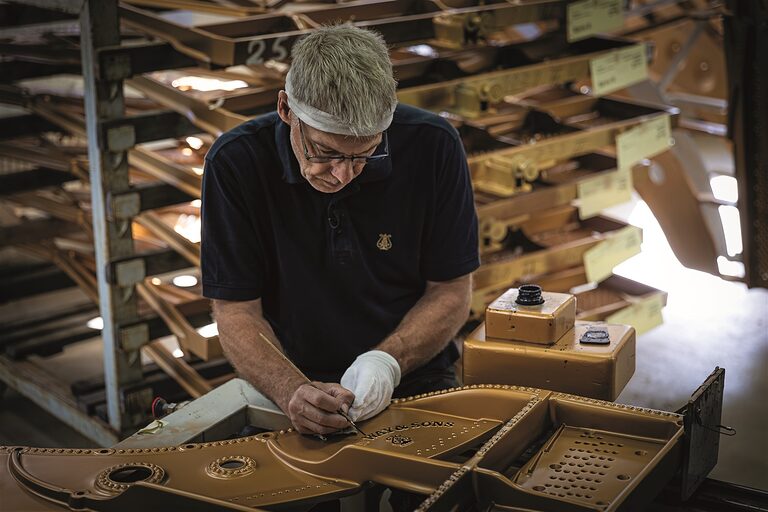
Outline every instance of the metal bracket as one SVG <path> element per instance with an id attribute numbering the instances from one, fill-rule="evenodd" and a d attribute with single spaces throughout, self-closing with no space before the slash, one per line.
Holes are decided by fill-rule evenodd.
<path id="1" fill-rule="evenodd" d="M 120 329 L 119 333 L 120 345 L 123 350 L 128 351 L 133 351 L 138 350 L 150 341 L 149 328 L 148 324 L 145 323 L 141 324 L 136 324 Z"/>
<path id="2" fill-rule="evenodd" d="M 124 194 L 108 195 L 109 206 L 109 210 L 114 219 L 131 219 L 136 216 L 141 212 L 141 198 L 138 192 Z"/>
<path id="3" fill-rule="evenodd" d="M 136 142 L 136 136 L 134 126 L 126 124 L 109 128 L 106 133 L 107 149 L 114 152 L 125 151 L 135 146 Z"/>
<path id="4" fill-rule="evenodd" d="M 580 338 L 579 342 L 584 344 L 603 345 L 609 345 L 611 341 L 609 335 L 608 330 L 600 327 L 590 326 L 586 332 Z"/>
<path id="5" fill-rule="evenodd" d="M 115 273 L 114 277 L 117 285 L 126 287 L 141 282 L 146 276 L 146 267 L 145 262 L 142 258 L 137 258 L 117 263 L 114 267 Z"/>
<path id="6" fill-rule="evenodd" d="M 122 80 L 133 75 L 130 58 L 127 53 L 110 53 L 105 55 L 99 60 L 100 70 L 100 78 L 106 80 L 113 81 Z"/>
<path id="7" fill-rule="evenodd" d="M 718 459 L 719 439 L 721 434 L 732 435 L 736 432 L 731 427 L 722 427 L 721 419 L 725 374 L 725 369 L 716 367 L 714 371 L 692 395 L 686 406 L 680 412 L 684 414 L 684 427 L 685 431 L 684 446 L 684 456 L 682 468 L 681 495 L 682 500 L 687 500 L 696 490 L 716 464 Z"/>

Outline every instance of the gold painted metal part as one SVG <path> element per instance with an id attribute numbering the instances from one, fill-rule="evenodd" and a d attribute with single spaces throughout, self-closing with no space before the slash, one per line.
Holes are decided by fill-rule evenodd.
<path id="1" fill-rule="evenodd" d="M 563 423 L 550 441 L 517 473 L 514 482 L 529 490 L 563 498 L 572 497 L 597 507 L 603 507 L 626 490 L 626 482 L 638 478 L 645 467 L 663 448 L 663 443 L 651 438 L 569 426 Z"/>
<path id="2" fill-rule="evenodd" d="M 171 331 L 177 338 L 182 349 L 187 350 L 206 361 L 223 355 L 223 353 L 218 336 L 208 337 L 202 336 L 188 321 L 176 306 L 164 300 L 160 294 L 158 287 L 149 281 L 145 281 L 136 285 L 137 292 L 164 321 Z"/>
<path id="3" fill-rule="evenodd" d="M 564 11 L 563 6 L 549 2 L 528 2 L 526 3 L 488 5 L 485 10 L 474 12 L 459 14 L 446 13 L 437 15 L 433 19 L 436 40 L 442 45 L 454 48 L 461 48 L 484 39 L 493 32 L 503 30 L 517 24 L 534 22 L 550 18 L 554 19 L 563 18 Z M 516 8 L 510 8 L 512 4 Z"/>
<path id="4" fill-rule="evenodd" d="M 532 144 L 525 144 L 468 157 L 468 161 L 475 189 L 502 197 L 507 197 L 531 190 L 530 182 L 538 176 L 541 168 L 546 168 L 566 159 L 588 154 L 614 144 L 616 135 L 630 128 L 676 111 L 667 111 L 648 112 L 638 116 L 598 124 L 592 127 L 539 140 Z M 592 100 L 581 100 L 579 106 L 585 109 Z M 574 105 L 563 105 L 570 107 Z"/>
<path id="5" fill-rule="evenodd" d="M 161 215 L 152 211 L 146 211 L 137 216 L 134 220 L 170 246 L 174 250 L 184 257 L 192 266 L 200 267 L 200 244 L 192 242 L 176 231 L 162 219 Z"/>
<path id="6" fill-rule="evenodd" d="M 199 197 L 201 193 L 202 176 L 194 173 L 191 167 L 179 164 L 160 154 L 145 147 L 138 146 L 128 151 L 130 165 L 175 187 L 195 197 Z M 86 137 L 85 124 L 83 114 L 77 115 L 59 105 L 41 98 L 33 97 L 26 106 L 37 114 L 75 135 Z M 81 177 L 86 182 L 89 177 L 85 175 Z M 75 163 L 71 163 L 70 167 L 76 167 Z"/>
<path id="7" fill-rule="evenodd" d="M 213 135 L 218 136 L 248 120 L 248 116 L 241 115 L 219 106 L 196 99 L 184 93 L 149 76 L 139 76 L 132 77 L 127 81 L 129 85 L 137 89 L 143 94 L 154 101 L 186 116 L 197 126 L 202 130 Z M 196 194 L 199 194 L 199 186 Z"/>
<path id="8" fill-rule="evenodd" d="M 472 310 L 474 316 L 482 315 L 488 305 L 503 292 L 521 282 L 528 281 L 533 277 L 566 270 L 583 264 L 584 254 L 588 250 L 607 238 L 610 233 L 626 227 L 626 224 L 603 217 L 595 217 L 582 221 L 576 220 L 576 209 L 568 207 L 561 211 L 556 211 L 538 216 L 535 221 L 528 223 L 522 233 L 526 241 L 531 243 L 539 249 L 523 253 L 513 250 L 502 251 L 483 258 L 483 264 L 473 275 L 473 289 Z"/>
<path id="9" fill-rule="evenodd" d="M 276 8 L 286 3 L 286 0 L 264 0 L 252 2 L 248 5 L 241 2 L 226 2 L 202 0 L 126 0 L 128 4 L 153 8 L 170 9 L 181 9 L 205 13 L 229 16 L 247 16 L 260 14 Z"/>
<path id="10" fill-rule="evenodd" d="M 486 331 L 488 337 L 546 345 L 552 345 L 574 326 L 576 310 L 576 300 L 572 295 L 560 293 L 542 292 L 543 303 L 539 305 L 523 305 L 516 303 L 519 292 L 519 288 L 512 288 L 493 301 L 487 308 L 485 313 Z"/>
<path id="11" fill-rule="evenodd" d="M 608 54 L 623 45 L 614 41 L 615 46 L 603 50 L 555 59 L 545 62 L 474 75 L 468 77 L 406 89 L 398 92 L 399 101 L 431 110 L 448 110 L 468 118 L 478 117 L 486 109 L 482 106 L 500 102 L 507 96 L 521 93 L 539 86 L 562 83 L 590 77 L 590 61 L 594 58 Z"/>
<path id="12" fill-rule="evenodd" d="M 284 61 L 289 57 L 291 47 L 297 39 L 312 31 L 307 28 L 330 23 L 348 22 L 360 27 L 374 29 L 381 32 L 388 44 L 427 40 L 437 37 L 440 42 L 454 45 L 460 41 L 474 43 L 483 38 L 486 32 L 504 24 L 533 22 L 543 20 L 563 20 L 565 8 L 561 0 L 527 0 L 520 2 L 493 1 L 489 2 L 475 0 L 454 2 L 411 0 L 366 0 L 318 9 L 302 10 L 299 17 L 294 13 L 275 13 L 253 16 L 240 20 L 197 26 L 189 26 L 176 23 L 147 10 L 124 4 L 120 8 L 121 22 L 139 31 L 169 42 L 180 52 L 207 65 L 231 66 L 244 64 L 257 65 L 269 60 Z M 456 30 L 443 30 L 446 23 L 450 26 L 462 26 L 461 34 Z M 442 19 L 443 23 L 435 22 L 436 17 Z"/>
<path id="13" fill-rule="evenodd" d="M 598 176 L 616 172 L 616 160 L 603 154 L 590 154 L 563 164 L 544 169 L 536 183 L 530 184 L 532 188 L 529 192 L 521 192 L 511 197 L 499 198 L 488 196 L 481 192 L 476 194 L 476 200 L 480 231 L 480 248 L 481 254 L 496 252 L 504 248 L 506 240 L 511 231 L 526 230 L 528 225 L 535 222 L 542 212 L 552 209 L 569 205 L 578 197 L 577 187 L 580 182 Z M 549 290 L 553 288 L 543 287 Z"/>
<path id="14" fill-rule="evenodd" d="M 635 371 L 635 330 L 630 326 L 577 321 L 575 327 L 551 345 L 545 346 L 523 342 L 492 338 L 486 335 L 485 326 L 481 325 L 465 339 L 462 358 L 464 384 L 470 384 L 484 382 L 541 387 L 600 399 L 613 400 L 618 396 Z M 590 330 L 607 332 L 609 344 L 588 344 L 581 341 Z"/>
<path id="15" fill-rule="evenodd" d="M 84 509 L 97 511 L 132 510 L 143 507 L 166 507 L 177 510 L 253 510 L 262 507 L 306 507 L 361 491 L 368 481 L 426 496 L 418 511 L 443 510 L 459 501 L 477 504 L 483 510 L 491 505 L 547 511 L 571 510 L 619 510 L 627 500 L 650 501 L 679 466 L 683 429 L 680 415 L 529 388 L 501 385 L 473 385 L 393 401 L 383 413 L 362 423 L 369 436 L 331 438 L 326 442 L 288 430 L 229 440 L 153 448 L 75 450 L 51 448 L 0 447 L 0 486 L 5 506 L 12 510 L 41 510 Z M 567 470 L 584 479 L 567 484 L 588 488 L 561 492 L 551 484 Z"/>

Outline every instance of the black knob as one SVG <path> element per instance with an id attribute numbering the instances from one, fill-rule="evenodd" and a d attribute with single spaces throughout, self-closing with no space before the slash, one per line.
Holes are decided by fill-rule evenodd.
<path id="1" fill-rule="evenodd" d="M 518 295 L 515 302 L 518 304 L 527 306 L 536 305 L 544 304 L 544 299 L 542 295 L 542 291 L 540 286 L 532 284 L 519 286 Z"/>

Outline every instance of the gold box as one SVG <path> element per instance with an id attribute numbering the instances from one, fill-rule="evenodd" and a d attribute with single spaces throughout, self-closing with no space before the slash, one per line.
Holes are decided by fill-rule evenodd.
<path id="1" fill-rule="evenodd" d="M 487 307 L 485 316 L 487 337 L 549 345 L 553 344 L 574 327 L 576 308 L 576 300 L 572 295 L 559 293 L 541 292 L 543 303 L 536 305 L 524 305 L 516 303 L 520 290 L 532 285 L 525 285 L 520 288 L 511 288 L 495 300 Z"/>
<path id="2" fill-rule="evenodd" d="M 552 346 L 543 346 L 529 343 L 486 338 L 485 325 L 480 326 L 464 340 L 462 360 L 463 384 L 507 384 L 542 388 L 605 400 L 614 400 L 620 393 L 635 371 L 635 330 L 630 326 L 577 321 L 574 329 L 565 335 Z M 590 328 L 592 332 L 600 329 L 608 333 L 609 343 L 604 345 L 586 344 L 580 341 Z"/>

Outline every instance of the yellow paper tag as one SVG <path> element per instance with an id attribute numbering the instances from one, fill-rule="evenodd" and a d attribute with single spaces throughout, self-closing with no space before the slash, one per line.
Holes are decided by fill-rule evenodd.
<path id="1" fill-rule="evenodd" d="M 664 306 L 664 299 L 665 295 L 662 291 L 643 298 L 609 316 L 604 320 L 608 323 L 632 325 L 635 329 L 638 336 L 663 323 L 662 309 Z"/>
<path id="2" fill-rule="evenodd" d="M 665 114 L 640 124 L 616 136 L 617 158 L 619 168 L 629 168 L 643 159 L 651 157 L 667 150 L 671 144 L 671 127 L 669 114 Z"/>
<path id="3" fill-rule="evenodd" d="M 642 240 L 642 232 L 640 228 L 630 225 L 609 234 L 607 238 L 585 252 L 583 259 L 587 281 L 599 283 L 611 275 L 615 266 L 640 252 Z"/>
<path id="4" fill-rule="evenodd" d="M 604 209 L 631 200 L 632 182 L 632 176 L 628 167 L 583 180 L 577 184 L 577 191 L 579 215 L 580 219 L 587 219 L 600 213 Z"/>
<path id="5" fill-rule="evenodd" d="M 567 4 L 567 36 L 569 42 L 577 41 L 599 33 L 608 32 L 622 27 L 624 22 L 622 0 L 583 0 Z"/>
<path id="6" fill-rule="evenodd" d="M 592 82 L 592 96 L 601 96 L 624 88 L 647 78 L 647 67 L 645 43 L 635 45 L 613 51 L 605 55 L 590 60 L 590 71 Z"/>

